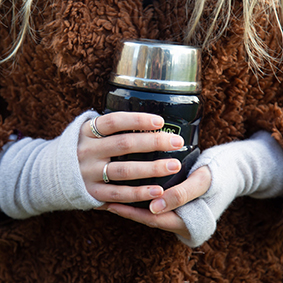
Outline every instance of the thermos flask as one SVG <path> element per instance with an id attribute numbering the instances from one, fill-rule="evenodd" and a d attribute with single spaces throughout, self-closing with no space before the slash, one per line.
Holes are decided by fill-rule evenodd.
<path id="1" fill-rule="evenodd" d="M 109 90 L 106 97 L 104 114 L 116 111 L 121 111 L 142 112 L 158 114 L 164 118 L 165 122 L 164 126 L 161 131 L 177 134 L 182 136 L 184 140 L 184 146 L 180 150 L 165 152 L 136 153 L 112 158 L 112 161 L 150 161 L 163 158 L 178 158 L 182 163 L 182 169 L 178 174 L 164 177 L 149 178 L 129 181 L 115 181 L 114 184 L 124 184 L 132 186 L 148 185 L 159 184 L 165 189 L 183 181 L 186 177 L 189 170 L 199 155 L 198 142 L 198 135 L 202 109 L 201 84 L 200 80 L 201 72 L 201 50 L 195 47 L 152 40 L 129 40 L 121 42 L 121 46 L 115 56 L 114 66 L 109 81 Z M 138 202 L 130 204 L 139 207 L 148 207 L 149 202 Z"/>

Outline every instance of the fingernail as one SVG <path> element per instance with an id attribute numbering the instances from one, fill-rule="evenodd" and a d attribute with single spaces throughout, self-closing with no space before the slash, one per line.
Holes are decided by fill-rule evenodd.
<path id="1" fill-rule="evenodd" d="M 174 161 L 172 160 L 168 162 L 167 165 L 167 169 L 170 171 L 177 171 L 180 167 L 180 163 L 178 161 Z"/>
<path id="2" fill-rule="evenodd" d="M 164 199 L 159 199 L 152 201 L 150 204 L 150 211 L 154 214 L 155 214 L 159 213 L 166 208 L 166 201 L 165 203 Z"/>
<path id="3" fill-rule="evenodd" d="M 119 213 L 115 210 L 111 208 L 109 208 L 106 210 L 112 213 L 115 214 L 119 215 L 117 214 Z"/>
<path id="4" fill-rule="evenodd" d="M 173 136 L 170 141 L 172 146 L 177 147 L 178 147 L 182 146 L 183 142 L 183 141 L 182 137 L 178 136 Z"/>
<path id="5" fill-rule="evenodd" d="M 154 197 L 161 196 L 163 193 L 163 189 L 160 187 L 152 187 L 154 188 L 150 188 L 149 193 L 152 197 Z"/>
<path id="6" fill-rule="evenodd" d="M 160 116 L 155 116 L 157 117 L 152 118 L 152 124 L 157 127 L 162 127 L 163 125 L 163 118 L 159 117 Z"/>

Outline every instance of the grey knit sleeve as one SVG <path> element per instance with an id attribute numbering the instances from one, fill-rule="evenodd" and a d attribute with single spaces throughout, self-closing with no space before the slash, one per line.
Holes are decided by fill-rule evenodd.
<path id="1" fill-rule="evenodd" d="M 88 111 L 76 118 L 65 130 L 61 136 L 49 141 L 38 139 L 25 138 L 19 141 L 12 142 L 6 146 L 0 154 L 0 207 L 3 212 L 9 216 L 15 218 L 25 218 L 47 212 L 58 210 L 67 210 L 76 209 L 87 210 L 101 206 L 103 203 L 93 198 L 87 191 L 81 175 L 77 155 L 77 147 L 80 129 L 83 123 L 99 114 L 93 111 Z"/>
<path id="2" fill-rule="evenodd" d="M 190 174 L 202 166 L 207 165 L 211 171 L 212 181 L 209 190 L 202 196 L 184 205 L 176 210 L 177 214 L 183 219 L 192 238 L 188 240 L 178 236 L 183 242 L 192 247 L 195 247 L 200 245 L 211 237 L 215 230 L 217 221 L 236 197 L 243 196 L 250 196 L 256 198 L 269 198 L 283 196 L 283 150 L 270 133 L 260 131 L 252 136 L 251 138 L 243 141 L 237 141 L 213 147 L 203 152 L 191 170 Z"/>

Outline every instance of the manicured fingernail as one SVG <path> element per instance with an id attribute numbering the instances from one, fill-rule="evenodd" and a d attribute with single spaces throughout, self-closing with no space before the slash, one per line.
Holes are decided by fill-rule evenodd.
<path id="1" fill-rule="evenodd" d="M 155 116 L 157 117 L 152 118 L 152 124 L 157 127 L 162 127 L 163 125 L 163 118 L 159 117 L 160 116 Z"/>
<path id="2" fill-rule="evenodd" d="M 160 187 L 152 187 L 154 188 L 150 188 L 149 193 L 152 197 L 154 197 L 161 196 L 163 193 L 163 189 Z"/>
<path id="3" fill-rule="evenodd" d="M 154 214 L 156 214 L 162 212 L 166 207 L 166 201 L 165 203 L 164 199 L 156 199 L 158 200 L 153 200 L 150 204 L 150 211 Z"/>
<path id="4" fill-rule="evenodd" d="M 178 147 L 182 146 L 183 142 L 183 141 L 182 137 L 178 136 L 173 136 L 170 141 L 172 146 L 177 147 Z"/>
<path id="5" fill-rule="evenodd" d="M 168 162 L 167 165 L 167 169 L 170 171 L 175 171 L 179 169 L 180 167 L 180 163 L 177 161 L 172 160 Z"/>

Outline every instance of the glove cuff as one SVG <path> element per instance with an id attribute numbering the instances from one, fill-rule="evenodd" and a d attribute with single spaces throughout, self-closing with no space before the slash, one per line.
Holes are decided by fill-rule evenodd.
<path id="1" fill-rule="evenodd" d="M 192 247 L 199 245 L 211 237 L 216 227 L 216 222 L 225 210 L 233 201 L 236 197 L 241 196 L 248 195 L 252 197 L 263 198 L 275 197 L 283 194 L 283 176 L 280 164 L 283 164 L 283 151 L 277 142 L 273 139 L 269 133 L 261 131 L 252 136 L 251 138 L 243 141 L 237 141 L 213 147 L 204 151 L 200 156 L 188 175 L 205 165 L 210 169 L 212 178 L 210 187 L 207 192 L 195 200 L 190 202 L 176 210 L 177 214 L 183 219 L 191 235 L 191 239 L 189 241 L 182 239 L 182 241 Z"/>

